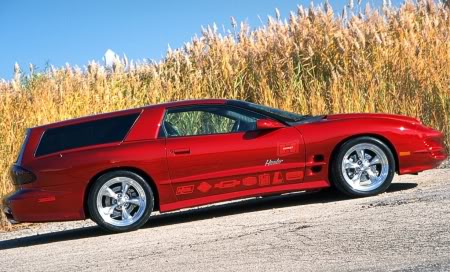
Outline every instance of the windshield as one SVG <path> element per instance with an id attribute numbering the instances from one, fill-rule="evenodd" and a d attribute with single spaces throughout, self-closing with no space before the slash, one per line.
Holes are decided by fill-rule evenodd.
<path id="1" fill-rule="evenodd" d="M 305 116 L 298 114 L 281 110 L 279 109 L 274 108 L 253 103 L 242 101 L 230 101 L 229 104 L 244 107 L 257 112 L 264 113 L 269 116 L 286 122 L 293 122 L 297 121 L 302 120 Z"/>

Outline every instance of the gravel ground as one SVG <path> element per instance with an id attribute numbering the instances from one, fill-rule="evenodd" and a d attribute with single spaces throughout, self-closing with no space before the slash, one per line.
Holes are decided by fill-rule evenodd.
<path id="1" fill-rule="evenodd" d="M 447 160 L 442 163 L 439 167 L 439 169 L 443 169 L 450 168 L 450 158 L 447 159 Z"/>
<path id="2" fill-rule="evenodd" d="M 396 177 L 388 192 L 374 197 L 359 199 L 350 199 L 327 192 L 290 194 L 282 196 L 242 200 L 222 205 L 217 205 L 154 216 L 142 230 L 129 233 L 110 235 L 103 233 L 89 221 L 35 225 L 29 228 L 7 233 L 0 233 L 0 249 L 1 271 L 42 271 L 105 270 L 210 271 L 412 271 L 450 271 L 450 169 L 439 169 L 412 176 Z"/>

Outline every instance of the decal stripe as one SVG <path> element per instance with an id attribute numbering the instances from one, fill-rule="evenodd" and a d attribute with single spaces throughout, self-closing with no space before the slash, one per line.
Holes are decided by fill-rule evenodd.
<path id="1" fill-rule="evenodd" d="M 225 180 L 227 181 L 222 181 L 214 185 L 215 189 L 216 188 L 222 189 L 233 188 L 237 186 L 240 185 L 240 180 Z"/>
<path id="2" fill-rule="evenodd" d="M 176 194 L 177 195 L 191 194 L 194 190 L 194 185 L 187 185 L 185 186 L 181 186 L 177 187 Z"/>
<path id="3" fill-rule="evenodd" d="M 257 184 L 258 182 L 256 177 L 247 177 L 242 180 L 242 185 L 245 186 L 252 186 Z"/>
<path id="4" fill-rule="evenodd" d="M 245 197 L 257 196 L 262 194 L 276 192 L 282 192 L 295 191 L 309 189 L 315 189 L 329 187 L 329 183 L 323 179 L 318 181 L 308 182 L 304 183 L 300 183 L 284 184 L 279 186 L 275 186 L 265 187 L 239 191 L 216 195 L 201 197 L 179 201 L 167 204 L 161 204 L 160 208 L 162 213 L 163 212 L 169 211 L 173 210 L 201 205 L 209 204 L 226 200 L 230 200 Z"/>
<path id="5" fill-rule="evenodd" d="M 287 172 L 286 175 L 286 180 L 289 181 L 303 179 L 304 174 L 303 171 L 290 171 L 292 172 Z"/>

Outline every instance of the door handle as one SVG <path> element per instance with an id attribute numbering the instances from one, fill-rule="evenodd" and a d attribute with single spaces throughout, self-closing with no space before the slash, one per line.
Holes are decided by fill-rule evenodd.
<path id="1" fill-rule="evenodd" d="M 171 151 L 174 155 L 189 154 L 190 154 L 190 148 L 181 148 L 179 149 L 172 149 Z"/>

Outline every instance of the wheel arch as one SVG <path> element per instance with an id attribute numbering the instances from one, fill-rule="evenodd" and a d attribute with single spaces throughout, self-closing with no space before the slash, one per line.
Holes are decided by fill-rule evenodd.
<path id="1" fill-rule="evenodd" d="M 348 141 L 356 138 L 365 137 L 371 137 L 377 139 L 387 145 L 387 146 L 393 154 L 395 162 L 395 172 L 399 174 L 399 163 L 398 154 L 394 146 L 391 141 L 385 137 L 379 134 L 367 133 L 363 133 L 365 134 L 358 134 L 347 137 L 343 139 L 334 147 L 329 160 L 328 165 L 328 169 L 329 181 L 333 184 L 333 180 L 331 176 L 332 172 L 331 169 L 333 161 L 337 155 L 340 148 L 344 143 Z"/>
<path id="2" fill-rule="evenodd" d="M 150 186 L 153 192 L 154 196 L 154 206 L 153 211 L 159 211 L 160 207 L 159 202 L 159 193 L 156 185 L 154 181 L 150 175 L 141 169 L 134 167 L 113 167 L 115 168 L 110 168 L 103 170 L 92 177 L 89 181 L 86 187 L 84 192 L 83 203 L 83 207 L 86 218 L 90 218 L 90 215 L 87 202 L 89 192 L 92 186 L 97 179 L 102 175 L 109 172 L 122 170 L 127 171 L 133 172 L 141 176 Z"/>

